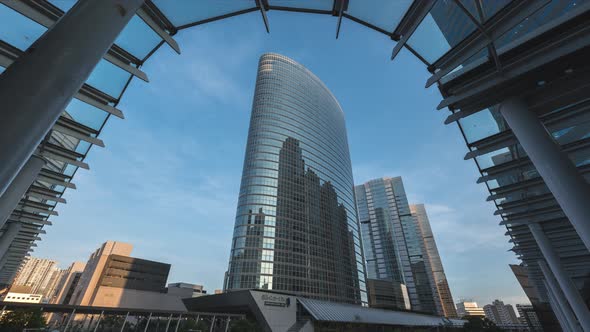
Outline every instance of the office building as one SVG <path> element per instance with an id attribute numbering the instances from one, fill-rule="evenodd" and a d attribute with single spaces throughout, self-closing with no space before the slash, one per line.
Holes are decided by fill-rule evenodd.
<path id="1" fill-rule="evenodd" d="M 513 307 L 509 304 L 505 304 L 499 300 L 493 300 L 492 304 L 488 304 L 483 307 L 485 316 L 497 325 L 508 325 L 519 324 L 520 322 L 517 317 Z"/>
<path id="2" fill-rule="evenodd" d="M 405 284 L 388 279 L 375 279 L 367 278 L 367 291 L 369 299 L 369 304 L 371 308 L 375 308 L 395 310 L 410 310 L 411 306 L 410 302 Z"/>
<path id="3" fill-rule="evenodd" d="M 68 304 L 107 307 L 115 307 L 147 309 L 185 310 L 180 297 L 175 295 L 166 294 L 166 284 L 170 268 L 169 264 L 162 263 L 131 257 L 132 245 L 127 243 L 112 241 L 107 241 L 91 255 L 82 272 Z M 64 289 L 64 303 L 69 291 Z"/>
<path id="4" fill-rule="evenodd" d="M 166 290 L 166 293 L 172 295 L 182 298 L 190 298 L 195 297 L 202 296 L 207 294 L 207 292 L 202 285 L 198 285 L 187 283 L 181 282 L 176 283 L 169 283 Z"/>
<path id="5" fill-rule="evenodd" d="M 425 208 L 423 204 L 413 204 L 409 207 L 422 238 L 425 255 L 430 264 L 426 266 L 430 266 L 431 280 L 434 286 L 433 295 L 439 297 L 435 303 L 440 303 L 442 312 L 439 312 L 446 317 L 457 317 L 456 309 L 454 303 L 436 243 Z"/>
<path id="6" fill-rule="evenodd" d="M 456 311 L 459 318 L 470 317 L 472 316 L 485 317 L 485 314 L 483 308 L 478 307 L 477 303 L 473 301 L 463 300 L 459 301 L 461 302 L 456 303 Z"/>
<path id="7" fill-rule="evenodd" d="M 531 305 L 520 304 L 516 304 L 516 308 L 519 316 L 519 323 L 527 325 L 531 332 L 542 332 L 543 328 L 541 323 L 533 306 Z"/>
<path id="8" fill-rule="evenodd" d="M 410 308 L 406 307 L 406 301 L 401 301 L 397 304 L 398 308 L 444 315 L 432 274 L 433 269 L 427 255 L 418 222 L 415 221 L 410 209 L 401 177 L 390 178 L 386 177 L 372 180 L 362 185 L 355 186 L 355 194 L 361 227 L 368 279 L 388 280 L 395 285 L 403 284 L 410 302 Z M 375 298 L 382 295 L 376 294 Z"/>
<path id="9" fill-rule="evenodd" d="M 56 287 L 56 291 L 51 299 L 50 303 L 59 304 L 69 304 L 72 297 L 77 286 L 86 264 L 82 262 L 73 262 L 64 272 L 61 276 L 59 281 Z"/>
<path id="10" fill-rule="evenodd" d="M 532 284 L 539 290 L 539 301 L 554 308 L 565 330 L 568 325 L 567 317 L 575 317 L 584 329 L 590 331 L 589 295 L 583 288 L 589 281 L 590 242 L 588 169 L 587 98 L 590 92 L 586 67 L 590 42 L 587 37 L 589 4 L 578 0 L 522 1 L 320 1 L 234 1 L 221 8 L 215 0 L 202 0 L 197 7 L 193 1 L 152 1 L 134 16 L 144 3 L 140 1 L 117 2 L 123 9 L 110 14 L 111 0 L 88 0 L 92 6 L 71 6 L 71 1 L 4 1 L 0 7 L 2 18 L 0 29 L 11 32 L 2 37 L 0 64 L 0 99 L 4 105 L 0 125 L 0 193 L 4 201 L 0 217 L 0 284 L 9 284 L 47 225 L 66 188 L 74 188 L 76 170 L 88 168 L 86 157 L 91 146 L 105 146 L 98 136 L 108 119 L 124 116 L 117 105 L 130 80 L 137 78 L 147 81 L 147 76 L 141 69 L 162 46 L 180 50 L 174 36 L 178 31 L 256 11 L 262 13 L 261 23 L 269 29 L 266 12 L 279 10 L 332 15 L 338 28 L 343 20 L 360 23 L 385 37 L 382 42 L 393 48 L 393 59 L 403 48 L 412 53 L 431 75 L 425 85 L 437 85 L 443 99 L 437 108 L 449 110 L 445 124 L 457 123 L 469 150 L 464 159 L 474 159 L 481 174 L 477 182 L 485 184 L 490 192 L 489 200 L 498 207 L 496 214 L 507 229 L 515 253 L 525 264 Z M 84 143 L 73 146 L 51 144 L 58 132 Z M 62 168 L 43 167 L 43 162 L 60 161 L 68 165 Z M 69 10 L 77 12 L 72 20 L 58 20 Z M 85 31 L 88 19 L 96 20 L 95 29 Z M 501 164 L 492 156 L 505 154 Z M 36 52 L 25 52 L 34 43 Z M 45 112 L 38 112 L 39 105 L 44 105 Z"/>
<path id="11" fill-rule="evenodd" d="M 343 111 L 335 98 L 320 79 L 300 64 L 287 57 L 276 54 L 264 54 L 260 59 L 236 218 L 228 272 L 226 276 L 225 290 L 264 289 L 290 292 L 302 296 L 319 299 L 360 304 L 367 302 L 363 258 L 354 199 L 352 173 Z"/>

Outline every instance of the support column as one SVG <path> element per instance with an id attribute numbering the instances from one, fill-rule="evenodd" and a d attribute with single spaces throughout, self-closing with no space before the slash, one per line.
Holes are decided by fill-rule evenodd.
<path id="1" fill-rule="evenodd" d="M 77 3 L 48 31 L 40 38 L 0 75 L 0 102 L 2 106 L 2 120 L 0 124 L 0 159 L 3 163 L 0 167 L 0 196 L 4 193 L 10 184 L 41 141 L 49 131 L 70 101 L 90 75 L 94 68 L 145 0 L 84 0 Z"/>
<path id="2" fill-rule="evenodd" d="M 5 231 L 0 237 L 0 261 L 8 251 L 10 246 L 16 237 L 19 233 L 22 227 L 22 224 L 18 222 L 11 222 L 6 225 Z"/>
<path id="3" fill-rule="evenodd" d="M 73 309 L 67 322 L 65 327 L 64 328 L 63 332 L 67 332 L 67 330 L 70 324 L 74 318 L 75 316 L 75 311 L 77 310 Z"/>
<path id="4" fill-rule="evenodd" d="M 145 332 L 147 332 L 150 321 L 151 321 L 152 313 L 150 312 L 148 319 L 146 323 L 146 325 L 144 331 Z"/>
<path id="5" fill-rule="evenodd" d="M 217 316 L 213 315 L 209 332 L 213 332 L 214 330 L 214 328 L 216 317 Z"/>
<path id="6" fill-rule="evenodd" d="M 590 223 L 588 219 L 590 215 L 590 187 L 566 154 L 548 132 L 537 116 L 531 111 L 523 100 L 518 98 L 512 98 L 501 103 L 499 108 L 501 113 L 530 159 L 568 218 L 585 245 L 590 251 Z"/>
<path id="7" fill-rule="evenodd" d="M 100 314 L 94 329 L 93 332 L 96 332 L 99 326 L 104 313 L 104 309 Z"/>
<path id="8" fill-rule="evenodd" d="M 123 323 L 121 327 L 120 332 L 123 332 L 127 322 L 129 314 L 129 312 L 127 312 Z"/>
<path id="9" fill-rule="evenodd" d="M 172 314 L 170 314 L 170 315 L 167 322 L 165 330 L 165 332 L 168 332 L 171 320 L 172 320 Z"/>
<path id="10" fill-rule="evenodd" d="M 33 155 L 22 168 L 6 190 L 0 197 L 0 229 L 2 227 L 20 201 L 23 196 L 34 181 L 44 165 L 45 165 L 45 161 L 40 157 Z"/>
<path id="11" fill-rule="evenodd" d="M 572 332 L 564 317 L 560 307 L 556 304 L 556 300 L 553 298 L 552 294 L 549 294 L 549 289 L 548 292 L 548 301 L 550 305 L 550 306 L 554 313 L 561 328 L 562 328 L 563 332 Z M 544 284 L 546 284 L 545 281 Z"/>
<path id="12" fill-rule="evenodd" d="M 539 224 L 534 223 L 529 224 L 529 228 L 545 259 L 549 267 L 549 269 L 557 281 L 557 282 L 578 320 L 583 330 L 583 331 L 590 332 L 590 311 L 581 296 L 577 288 L 562 266 L 559 257 L 552 247 L 550 242 Z M 541 261 L 539 265 L 541 268 L 546 267 L 545 263 Z M 551 278 L 546 278 L 546 280 L 551 280 Z"/>
<path id="13" fill-rule="evenodd" d="M 576 318 L 572 311 L 570 306 L 558 286 L 552 274 L 549 270 L 544 261 L 537 261 L 545 279 L 544 282 L 549 298 L 553 303 L 552 307 L 556 315 L 562 317 L 559 320 L 561 325 L 565 325 L 570 330 L 574 332 L 578 332 L 582 331 Z"/>
<path id="14" fill-rule="evenodd" d="M 175 332 L 178 332 L 179 326 L 182 318 L 182 314 L 179 314 L 179 315 L 175 329 Z"/>

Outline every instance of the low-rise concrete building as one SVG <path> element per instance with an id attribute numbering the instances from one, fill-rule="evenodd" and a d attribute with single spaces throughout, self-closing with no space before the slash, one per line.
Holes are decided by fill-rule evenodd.
<path id="1" fill-rule="evenodd" d="M 203 285 L 199 285 L 181 282 L 173 283 L 168 284 L 167 289 L 167 294 L 177 296 L 181 298 L 189 298 L 202 296 L 207 295 L 207 291 L 205 290 Z"/>
<path id="2" fill-rule="evenodd" d="M 433 329 L 440 327 L 461 327 L 466 321 L 406 311 L 398 311 L 370 308 L 359 305 L 332 302 L 307 298 L 287 293 L 264 290 L 240 290 L 213 295 L 184 299 L 184 303 L 189 311 L 202 312 L 243 314 L 255 318 L 259 326 L 266 332 L 276 332 L 299 331 L 303 332 L 324 331 L 379 331 L 394 328 L 406 331 Z"/>
<path id="3" fill-rule="evenodd" d="M 107 241 L 91 255 L 81 275 L 69 304 L 104 307 L 117 307 L 160 310 L 185 310 L 181 297 L 176 295 L 167 293 L 166 284 L 170 268 L 169 264 L 131 257 L 132 244 L 113 241 Z"/>

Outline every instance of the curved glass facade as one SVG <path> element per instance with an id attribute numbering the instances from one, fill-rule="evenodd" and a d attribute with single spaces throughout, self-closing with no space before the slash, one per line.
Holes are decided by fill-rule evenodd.
<path id="1" fill-rule="evenodd" d="M 354 198 L 352 174 L 344 115 L 336 99 L 320 80 L 303 66 L 284 56 L 276 54 L 264 54 L 260 59 L 233 239 L 230 261 L 225 286 L 226 290 L 249 289 L 268 289 L 285 291 L 312 298 L 351 303 L 366 303 L 365 270 Z"/>

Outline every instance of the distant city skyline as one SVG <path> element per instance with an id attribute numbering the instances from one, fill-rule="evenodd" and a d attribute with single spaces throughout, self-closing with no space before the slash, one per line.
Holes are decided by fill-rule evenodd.
<path id="1" fill-rule="evenodd" d="M 428 74 L 416 59 L 403 52 L 393 64 L 386 60 L 390 50 L 379 35 L 361 26 L 343 24 L 348 33 L 337 41 L 330 35 L 315 33 L 333 28 L 332 21 L 323 17 L 301 17 L 287 13 L 274 13 L 278 18 L 271 35 L 288 36 L 289 44 L 282 38 L 269 38 L 250 24 L 260 18 L 249 15 L 229 20 L 221 27 L 213 24 L 179 33 L 175 38 L 184 45 L 182 57 L 163 50 L 143 68 L 150 76 L 151 83 L 132 82 L 120 105 L 126 112 L 126 121 L 113 120 L 101 135 L 108 147 L 107 151 L 93 148 L 87 160 L 93 165 L 90 171 L 80 171 L 76 176 L 77 191 L 66 191 L 66 204 L 33 255 L 58 259 L 62 268 L 72 261 L 85 259 L 93 246 L 108 238 L 139 244 L 138 252 L 142 257 L 171 262 L 171 280 L 203 283 L 210 289 L 221 288 L 233 227 L 233 209 L 238 191 L 253 84 L 252 66 L 263 51 L 277 51 L 293 57 L 321 76 L 347 111 L 354 179 L 358 183 L 387 174 L 401 175 L 412 189 L 408 193 L 412 200 L 425 203 L 435 234 L 440 234 L 439 246 L 453 295 L 475 298 L 483 304 L 500 297 L 508 303 L 528 303 L 507 264 L 518 262 L 507 244 L 492 204 L 484 202 L 489 193 L 475 183 L 478 174 L 472 163 L 462 161 L 465 146 L 455 128 L 442 126 L 445 115 L 432 111 L 440 100 L 436 89 L 424 90 L 422 85 Z M 248 34 L 247 43 L 228 34 L 233 28 Z M 298 32 L 288 28 L 300 23 L 302 19 L 307 23 Z M 364 63 L 363 69 L 345 65 L 352 62 Z M 391 108 L 392 92 L 400 107 Z M 221 129 L 210 124 L 219 121 L 225 122 Z M 239 60 L 232 56 L 236 51 L 244 54 Z M 369 107 L 372 113 L 371 119 L 363 116 Z M 92 225 L 104 226 L 87 233 Z M 384 145 L 395 154 L 382 152 Z M 370 144 L 383 139 L 385 145 Z M 384 137 L 376 129 L 390 133 Z M 452 230 L 463 226 L 461 234 Z M 399 156 L 414 155 L 411 159 Z"/>

